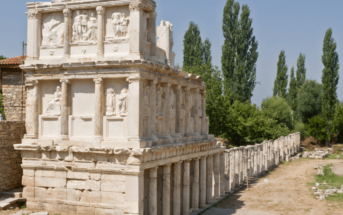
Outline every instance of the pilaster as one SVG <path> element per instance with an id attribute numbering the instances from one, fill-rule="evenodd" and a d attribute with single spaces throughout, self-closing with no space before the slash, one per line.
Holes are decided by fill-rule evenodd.
<path id="1" fill-rule="evenodd" d="M 96 9 L 98 17 L 98 21 L 97 44 L 97 56 L 99 57 L 103 57 L 104 55 L 104 33 L 105 35 L 104 21 L 105 7 L 101 6 L 98 6 Z"/>
<path id="2" fill-rule="evenodd" d="M 65 9 L 63 10 L 64 18 L 64 58 L 66 59 L 70 58 L 70 46 L 71 30 L 70 32 L 71 26 L 71 10 L 67 9 Z"/>

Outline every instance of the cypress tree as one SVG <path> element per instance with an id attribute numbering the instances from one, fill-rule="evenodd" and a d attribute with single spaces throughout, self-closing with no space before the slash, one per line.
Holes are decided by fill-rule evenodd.
<path id="1" fill-rule="evenodd" d="M 306 79 L 306 71 L 305 64 L 306 56 L 303 54 L 301 52 L 298 58 L 297 63 L 296 80 L 297 84 L 296 85 L 297 89 L 300 89 L 301 87 L 304 83 Z"/>
<path id="2" fill-rule="evenodd" d="M 204 41 L 203 46 L 203 64 L 213 65 L 212 64 L 211 48 L 211 43 L 208 38 Z"/>
<path id="3" fill-rule="evenodd" d="M 291 108 L 293 112 L 293 120 L 295 120 L 297 113 L 296 115 L 297 105 L 297 93 L 298 95 L 297 81 L 295 77 L 294 71 L 294 67 L 292 67 L 291 72 L 290 84 L 289 89 L 289 101 Z"/>
<path id="4" fill-rule="evenodd" d="M 338 54 L 336 50 L 337 45 L 335 41 L 332 37 L 332 29 L 330 28 L 326 31 L 323 46 L 323 50 L 322 61 L 324 68 L 322 73 L 323 95 L 322 112 L 324 117 L 327 122 L 327 147 L 330 142 L 331 126 L 335 112 L 335 107 L 337 103 L 337 88 L 339 77 L 338 71 L 339 69 L 339 59 Z"/>
<path id="5" fill-rule="evenodd" d="M 189 27 L 185 34 L 183 44 L 184 42 L 183 59 L 183 71 L 187 71 L 193 67 L 198 65 L 202 65 L 203 61 L 203 45 L 202 40 L 200 34 L 200 30 L 198 26 L 198 25 L 193 22 L 190 22 Z"/>
<path id="6" fill-rule="evenodd" d="M 282 97 L 286 98 L 288 81 L 288 77 L 287 72 L 288 68 L 286 64 L 286 59 L 285 52 L 286 51 L 282 50 L 279 55 L 279 59 L 277 65 L 277 76 L 274 83 L 273 95 L 277 97 Z"/>
<path id="7" fill-rule="evenodd" d="M 254 89 L 256 84 L 256 64 L 258 57 L 257 47 L 258 49 L 258 43 L 253 35 L 252 20 L 250 17 L 250 8 L 246 5 L 242 6 L 241 14 L 239 16 L 240 10 L 240 4 L 232 0 L 228 0 L 224 9 L 223 22 L 223 33 L 225 41 L 222 47 L 222 69 L 225 80 L 226 87 L 234 96 L 233 100 L 238 100 L 242 102 L 250 101 Z"/>

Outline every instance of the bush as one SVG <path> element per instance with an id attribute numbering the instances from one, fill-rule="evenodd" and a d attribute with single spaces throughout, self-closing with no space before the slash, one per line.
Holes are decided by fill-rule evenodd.
<path id="1" fill-rule="evenodd" d="M 308 132 L 307 132 L 305 124 L 300 122 L 296 122 L 294 126 L 294 130 L 293 128 L 292 133 L 295 133 L 300 132 L 301 136 L 301 138 L 305 138 L 309 136 Z"/>

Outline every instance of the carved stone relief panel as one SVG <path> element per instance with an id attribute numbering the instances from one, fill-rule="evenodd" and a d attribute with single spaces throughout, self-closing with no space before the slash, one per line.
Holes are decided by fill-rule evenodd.
<path id="1" fill-rule="evenodd" d="M 60 86 L 57 86 L 54 94 L 54 98 L 47 103 L 47 106 L 45 110 L 44 111 L 44 115 L 50 115 L 57 116 L 61 115 L 61 108 L 60 103 L 61 97 L 62 95 Z"/>
<path id="2" fill-rule="evenodd" d="M 97 18 L 97 14 L 95 10 L 76 10 L 73 12 L 72 33 L 72 44 L 78 44 L 82 43 L 89 44 L 96 44 L 97 40 L 97 31 L 98 25 Z"/>
<path id="3" fill-rule="evenodd" d="M 128 88 L 128 84 L 125 79 L 119 78 L 117 79 L 105 79 L 104 84 L 104 100 L 105 100 L 103 105 L 107 108 L 105 110 L 105 114 L 107 117 L 116 116 L 126 116 L 127 114 L 128 103 L 127 96 Z"/>
<path id="4" fill-rule="evenodd" d="M 43 14 L 42 21 L 42 48 L 49 47 L 57 47 L 61 46 L 61 48 L 64 44 L 64 17 L 62 12 L 54 12 L 56 13 Z"/>
<path id="5" fill-rule="evenodd" d="M 107 8 L 106 11 L 105 17 L 106 17 L 105 21 L 106 29 L 105 41 L 108 43 L 123 43 L 128 42 L 129 38 L 129 30 L 130 20 L 129 11 L 128 7 L 117 7 L 113 8 Z"/>

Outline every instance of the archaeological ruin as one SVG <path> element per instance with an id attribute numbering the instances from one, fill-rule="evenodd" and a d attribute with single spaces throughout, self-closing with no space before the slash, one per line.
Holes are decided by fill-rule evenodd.
<path id="1" fill-rule="evenodd" d="M 257 176 L 283 161 L 287 161 L 300 149 L 300 133 L 255 145 L 227 150 L 209 133 L 209 120 L 206 116 L 206 87 L 201 77 L 174 68 L 173 35 L 173 25 L 167 21 L 162 21 L 156 26 L 156 4 L 154 0 L 53 0 L 49 2 L 27 3 L 28 30 L 27 59 L 20 68 L 24 70 L 27 91 L 26 114 L 26 134 L 21 144 L 15 144 L 15 149 L 21 152 L 23 174 L 22 183 L 24 187 L 23 196 L 27 201 L 27 207 L 66 214 L 102 215 L 106 214 L 127 215 L 189 214 L 205 207 L 227 193 L 243 185 L 247 178 Z"/>

